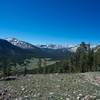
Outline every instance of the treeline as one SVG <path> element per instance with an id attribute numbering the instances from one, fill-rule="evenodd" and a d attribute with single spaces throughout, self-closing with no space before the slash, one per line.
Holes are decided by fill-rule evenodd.
<path id="1" fill-rule="evenodd" d="M 83 72 L 88 72 L 93 71 L 91 72 L 95 71 L 99 71 L 100 69 L 100 49 L 92 48 L 91 49 L 90 44 L 87 44 L 85 43 L 83 41 L 77 49 L 75 53 L 72 53 L 64 59 L 59 62 L 56 63 L 52 65 L 46 66 L 41 68 L 41 67 L 34 69 L 33 73 L 34 72 L 35 73 L 39 72 L 37 71 L 40 70 L 40 73 L 69 73 L 80 72 L 85 73 Z"/>
<path id="2" fill-rule="evenodd" d="M 27 67 L 30 62 L 29 58 L 28 60 L 27 58 L 22 64 L 21 62 L 20 67 L 24 66 L 24 70 L 19 72 L 17 72 L 16 61 L 12 58 L 0 57 L 0 70 L 2 75 L 4 76 L 15 75 L 20 73 L 21 74 L 25 74 L 23 75 L 30 74 L 38 74 L 45 73 L 43 74 L 54 73 L 72 73 L 83 72 L 98 71 L 100 70 L 100 48 L 95 48 L 95 49 L 90 47 L 90 44 L 87 44 L 85 43 L 83 41 L 77 49 L 75 53 L 70 53 L 70 55 L 68 56 L 65 57 L 67 58 L 60 60 L 61 61 L 54 63 L 56 64 L 48 65 L 47 63 L 47 59 L 45 58 L 38 58 L 37 66 L 39 67 L 32 69 L 31 70 L 27 69 Z"/>

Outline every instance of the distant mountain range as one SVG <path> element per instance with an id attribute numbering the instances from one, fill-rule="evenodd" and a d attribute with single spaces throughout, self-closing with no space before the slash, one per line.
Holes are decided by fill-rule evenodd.
<path id="1" fill-rule="evenodd" d="M 32 52 L 30 51 L 28 51 L 26 50 L 13 45 L 9 42 L 5 40 L 1 39 L 0 40 L 0 58 L 6 57 L 10 59 L 10 58 L 15 59 L 20 61 L 20 59 L 25 59 L 25 58 L 30 56 L 31 57 L 32 56 Z"/>
<path id="2" fill-rule="evenodd" d="M 47 45 L 35 45 L 22 41 L 15 38 L 10 38 L 6 39 L 6 40 L 13 45 L 18 47 L 22 49 L 31 51 L 36 55 L 37 55 L 38 58 L 39 56 L 42 57 L 59 58 L 62 58 L 66 56 L 66 55 L 70 53 L 70 50 L 69 49 L 62 46 L 58 46 L 53 44 Z"/>
<path id="3" fill-rule="evenodd" d="M 35 45 L 28 43 L 24 41 L 19 40 L 15 38 L 7 38 L 6 40 L 12 44 L 21 48 L 28 49 L 33 49 L 37 48 L 44 49 L 56 49 L 54 50 L 58 49 L 62 49 L 63 51 L 67 49 L 68 51 L 75 52 L 77 48 L 78 47 L 80 46 L 69 47 L 65 46 L 52 44 L 44 45 L 45 44 L 39 45 Z"/>
<path id="4" fill-rule="evenodd" d="M 45 55 L 45 54 L 40 48 L 33 46 L 34 47 L 30 49 L 28 46 L 26 49 L 26 45 L 16 45 L 18 44 L 14 45 L 16 44 L 13 45 L 11 40 L 11 42 L 7 40 L 1 39 L 0 40 L 0 58 L 2 59 L 4 57 L 11 59 L 13 59 L 19 62 L 22 62 L 24 59 L 32 57 L 44 57 Z M 18 42 L 17 40 L 16 42 Z M 14 40 L 15 42 L 15 39 Z"/>
<path id="5" fill-rule="evenodd" d="M 35 45 L 22 41 L 19 40 L 15 38 L 10 38 L 5 40 L 1 39 L 0 40 L 0 57 L 5 57 L 14 58 L 19 61 L 21 61 L 18 59 L 22 59 L 20 60 L 25 59 L 31 57 L 38 57 L 36 58 L 43 57 L 56 58 L 61 59 L 68 56 L 70 54 L 76 51 L 76 50 L 79 46 L 78 45 L 73 47 L 64 47 L 60 45 L 58 46 L 53 44 L 47 45 Z M 100 46 L 97 46 L 93 49 L 95 49 L 95 52 L 99 47 L 100 49 Z"/>
<path id="6" fill-rule="evenodd" d="M 19 40 L 15 38 L 7 38 L 6 40 L 12 44 L 21 48 L 26 49 L 37 49 L 37 47 L 31 44 L 24 41 Z"/>

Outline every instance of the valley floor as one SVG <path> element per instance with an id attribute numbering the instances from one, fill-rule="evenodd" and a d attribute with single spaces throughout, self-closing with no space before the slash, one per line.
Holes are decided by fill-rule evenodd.
<path id="1" fill-rule="evenodd" d="M 100 100 L 100 72 L 88 72 L 90 73 L 72 74 L 48 74 L 44 75 L 42 74 L 32 75 L 20 76 L 15 80 L 9 81 L 0 81 L 0 100 Z"/>

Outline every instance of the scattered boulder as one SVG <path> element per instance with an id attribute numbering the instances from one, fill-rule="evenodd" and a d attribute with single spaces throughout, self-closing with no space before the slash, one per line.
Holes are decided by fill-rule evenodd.
<path id="1" fill-rule="evenodd" d="M 12 80 L 16 80 L 18 78 L 15 76 L 9 76 L 4 78 L 6 79 L 4 80 L 8 81 Z"/>

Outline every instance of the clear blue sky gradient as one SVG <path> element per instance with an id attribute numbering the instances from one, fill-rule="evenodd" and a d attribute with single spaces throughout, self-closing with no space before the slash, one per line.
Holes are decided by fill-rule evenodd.
<path id="1" fill-rule="evenodd" d="M 98 0 L 0 0 L 0 38 L 15 37 L 19 39 L 24 40 L 31 43 L 36 44 L 41 44 L 52 43 L 63 44 L 68 43 L 72 44 L 81 42 L 82 41 L 88 42 L 96 44 L 97 42 L 99 45 L 100 41 L 100 1 Z"/>

